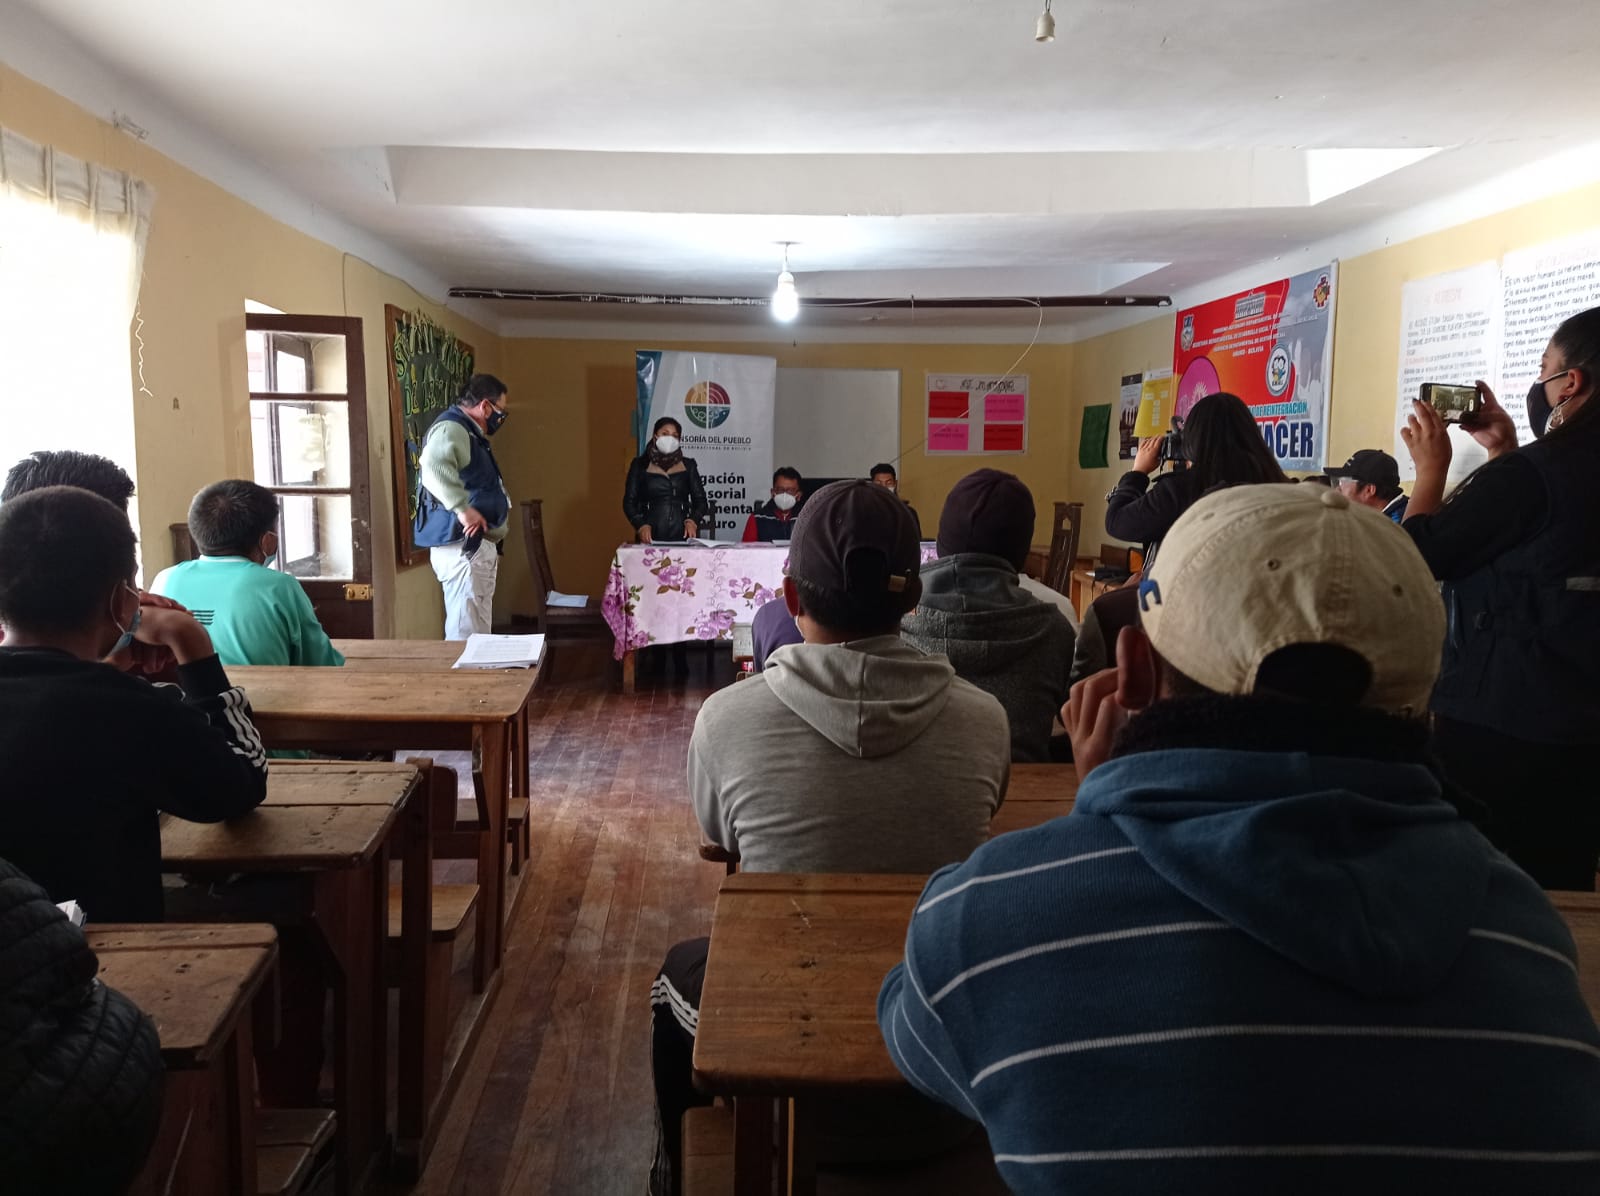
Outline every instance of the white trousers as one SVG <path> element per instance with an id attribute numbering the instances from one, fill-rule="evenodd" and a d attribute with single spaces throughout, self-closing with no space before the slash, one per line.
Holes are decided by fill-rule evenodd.
<path id="1" fill-rule="evenodd" d="M 474 558 L 463 557 L 460 543 L 430 548 L 430 561 L 442 587 L 445 610 L 444 639 L 463 640 L 473 633 L 489 633 L 492 625 L 492 601 L 497 577 L 498 553 L 494 544 L 484 540 Z"/>

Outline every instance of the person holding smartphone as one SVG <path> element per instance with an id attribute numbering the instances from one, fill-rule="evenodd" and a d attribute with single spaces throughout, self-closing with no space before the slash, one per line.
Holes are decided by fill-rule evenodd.
<path id="1" fill-rule="evenodd" d="M 1442 671 L 1432 699 L 1436 751 L 1454 780 L 1490 808 L 1489 838 L 1547 889 L 1594 890 L 1600 847 L 1600 789 L 1594 781 L 1595 748 L 1600 741 L 1600 405 L 1593 401 L 1600 374 L 1600 306 L 1571 317 L 1553 333 L 1527 397 L 1534 442 L 1519 447 L 1513 422 L 1485 382 L 1477 382 L 1483 409 L 1459 422 L 1488 453 L 1489 461 L 1443 498 L 1452 451 L 1446 422 L 1432 406 L 1417 401 L 1401 435 L 1416 465 L 1417 477 L 1404 526 L 1443 588 L 1449 622 Z"/>

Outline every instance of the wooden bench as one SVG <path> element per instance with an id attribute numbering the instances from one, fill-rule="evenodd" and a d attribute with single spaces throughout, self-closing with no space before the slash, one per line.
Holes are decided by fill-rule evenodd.
<path id="1" fill-rule="evenodd" d="M 256 1125 L 257 1196 L 294 1196 L 305 1189 L 315 1170 L 318 1156 L 332 1139 L 336 1124 L 335 1113 L 324 1109 L 265 1109 L 258 1114 Z"/>
<path id="2" fill-rule="evenodd" d="M 443 1079 L 446 1046 L 451 1026 L 451 982 L 455 969 L 458 940 L 473 921 L 481 891 L 477 884 L 435 884 L 431 890 L 432 906 L 426 972 L 427 998 L 424 1005 L 422 1094 L 424 1110 L 433 1110 Z M 386 969 L 392 987 L 399 982 L 399 953 L 403 923 L 401 889 L 391 885 L 388 904 L 388 958 L 392 966 Z"/>
<path id="3" fill-rule="evenodd" d="M 735 1123 L 733 1109 L 727 1106 L 710 1106 L 689 1109 L 682 1121 L 681 1184 L 682 1196 L 734 1196 L 734 1151 Z"/>
<path id="4" fill-rule="evenodd" d="M 523 864 L 531 853 L 530 802 L 528 798 L 513 798 L 508 805 L 507 832 L 511 848 L 510 874 L 514 876 L 519 875 Z"/>

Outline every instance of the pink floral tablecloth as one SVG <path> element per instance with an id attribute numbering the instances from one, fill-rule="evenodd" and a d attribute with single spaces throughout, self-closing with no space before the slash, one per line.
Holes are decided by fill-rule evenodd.
<path id="1" fill-rule="evenodd" d="M 619 547 L 613 559 L 602 600 L 602 613 L 614 636 L 614 656 L 620 660 L 626 652 L 653 644 L 732 638 L 733 624 L 751 622 L 757 609 L 779 596 L 788 559 L 788 546 L 767 544 L 719 544 L 715 546 L 652 546 L 632 544 Z M 934 559 L 937 550 L 931 541 L 922 545 L 922 561 Z"/>

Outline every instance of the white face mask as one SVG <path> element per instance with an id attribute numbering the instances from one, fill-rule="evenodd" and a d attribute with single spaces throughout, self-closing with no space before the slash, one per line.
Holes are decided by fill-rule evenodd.
<path id="1" fill-rule="evenodd" d="M 680 443 L 679 438 L 669 435 L 661 435 L 656 438 L 655 443 L 657 450 L 664 455 L 670 455 L 678 450 Z"/>
<path id="2" fill-rule="evenodd" d="M 774 493 L 773 500 L 774 505 L 778 510 L 785 511 L 791 510 L 796 505 L 797 499 L 793 494 L 785 492 Z"/>

